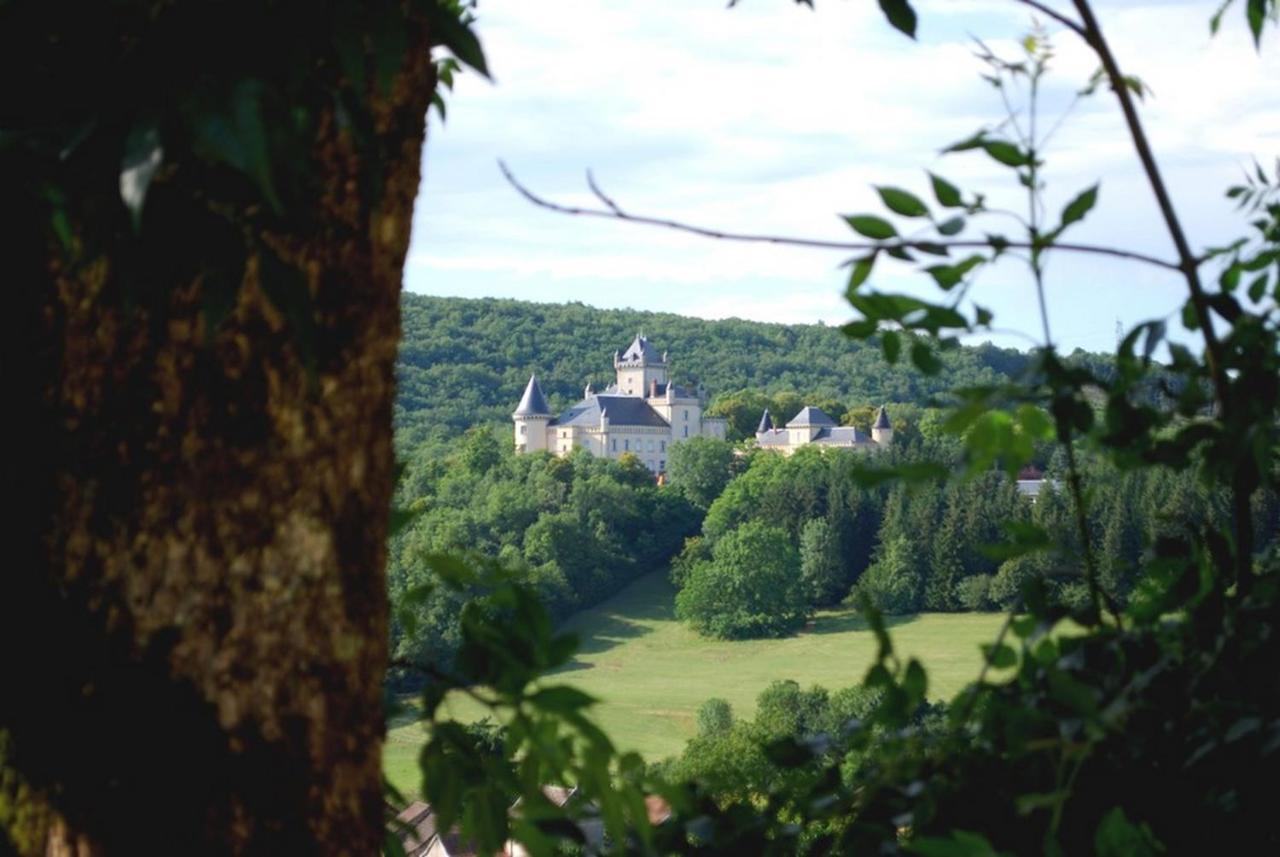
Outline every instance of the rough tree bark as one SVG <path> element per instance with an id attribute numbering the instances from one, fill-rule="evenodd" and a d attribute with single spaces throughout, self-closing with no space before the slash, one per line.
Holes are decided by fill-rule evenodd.
<path id="1" fill-rule="evenodd" d="M 9 256 L 13 288 L 6 362 L 14 438 L 8 469 L 13 500 L 11 563 L 0 584 L 0 829 L 21 853 L 130 854 L 157 853 L 369 854 L 378 850 L 381 833 L 381 685 L 386 663 L 385 538 L 394 467 L 391 424 L 402 268 L 417 189 L 426 113 L 436 85 L 425 19 L 403 14 L 404 56 L 385 87 L 372 79 L 366 88 L 374 137 L 357 143 L 332 95 L 337 75 L 310 69 L 313 142 L 303 156 L 311 180 L 271 219 L 247 209 L 233 214 L 248 248 L 230 312 L 212 332 L 208 277 L 183 254 L 209 252 L 209 236 L 185 227 L 181 207 L 194 198 L 205 212 L 242 204 L 189 148 L 169 144 L 148 196 L 143 232 L 168 246 L 162 266 L 134 264 L 136 238 L 123 226 L 95 244 L 82 239 L 97 213 L 120 208 L 117 152 L 70 207 L 69 231 L 81 258 L 71 265 L 50 223 L 26 211 Z M 310 343 L 298 334 L 303 325 L 269 295 L 263 271 L 282 263 L 301 273 L 309 296 Z M 142 46 L 171 3 L 155 3 L 135 35 Z M 160 45 L 178 60 L 196 42 Z M 370 143 L 381 153 L 370 182 Z"/>

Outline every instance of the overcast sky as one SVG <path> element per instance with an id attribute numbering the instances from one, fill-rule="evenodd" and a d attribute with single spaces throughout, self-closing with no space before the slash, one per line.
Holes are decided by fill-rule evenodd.
<path id="1" fill-rule="evenodd" d="M 490 296 L 774 321 L 843 323 L 854 315 L 842 298 L 845 254 L 713 241 L 640 226 L 558 215 L 531 206 L 505 183 L 495 164 L 500 157 L 535 191 L 566 203 L 590 203 L 584 180 L 586 169 L 627 210 L 724 229 L 836 239 L 852 237 L 838 214 L 879 210 L 871 184 L 893 184 L 928 195 L 927 168 L 1013 208 L 1026 205 L 1006 172 L 981 154 L 938 156 L 939 149 L 1000 118 L 1000 102 L 972 55 L 972 34 L 1009 56 L 1033 21 L 1026 6 L 994 0 L 922 2 L 918 43 L 889 28 L 872 0 L 819 0 L 816 13 L 787 0 L 743 0 L 730 11 L 721 0 L 481 0 L 478 27 L 495 81 L 460 75 L 443 126 L 433 113 L 405 283 L 412 292 L 473 297 Z M 1280 40 L 1270 31 L 1258 55 L 1244 28 L 1242 9 L 1233 9 L 1218 38 L 1210 39 L 1207 22 L 1217 2 L 1102 2 L 1095 6 L 1122 65 L 1151 86 L 1143 119 L 1195 247 L 1241 235 L 1241 221 L 1221 195 L 1255 156 L 1269 166 L 1280 151 Z M 1099 206 L 1072 238 L 1173 257 L 1109 92 L 1077 105 L 1047 152 L 1048 209 L 1055 215 L 1075 192 L 1101 179 Z M 1181 305 L 1176 278 L 1138 264 L 1057 255 L 1051 263 L 1049 304 L 1054 338 L 1062 346 L 1106 350 L 1114 346 L 1115 326 L 1165 315 Z M 996 325 L 1040 338 L 1036 303 L 1024 271 L 1010 262 L 983 273 L 972 295 L 996 311 Z M 1049 26 L 1057 54 L 1044 106 L 1051 117 L 1087 79 L 1097 63 L 1069 34 Z M 870 285 L 936 292 L 906 266 L 880 266 Z M 1006 335 L 990 339 L 1025 347 L 1029 341 Z"/>

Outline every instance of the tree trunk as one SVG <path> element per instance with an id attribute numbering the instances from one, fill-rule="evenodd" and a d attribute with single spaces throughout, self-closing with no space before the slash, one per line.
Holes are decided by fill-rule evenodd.
<path id="1" fill-rule="evenodd" d="M 165 231 L 166 199 L 200 198 L 213 210 L 223 190 L 195 156 L 173 145 L 149 192 L 144 227 L 170 241 L 172 280 L 139 284 L 127 229 L 69 265 L 52 230 L 28 215 L 15 246 L 11 374 L 11 499 L 17 502 L 11 560 L 0 587 L 0 647 L 5 679 L 0 702 L 0 826 L 20 852 L 84 854 L 215 853 L 309 854 L 376 853 L 381 837 L 381 686 L 387 659 L 385 539 L 394 468 L 391 425 L 402 269 L 417 191 L 426 112 L 436 84 L 424 20 L 404 22 L 408 48 L 388 86 L 367 86 L 374 138 L 358 144 L 323 89 L 331 77 L 315 83 L 314 139 L 304 168 L 314 179 L 280 217 L 259 218 L 246 207 L 246 261 L 229 312 L 215 330 L 211 278 L 179 258 L 204 237 Z M 118 176 L 112 171 L 73 206 L 72 235 L 94 230 L 92 200 L 119 205 Z M 300 273 L 308 296 L 299 312 L 270 295 L 269 269 L 282 263 Z M 381 152 L 371 182 L 369 141 Z"/>

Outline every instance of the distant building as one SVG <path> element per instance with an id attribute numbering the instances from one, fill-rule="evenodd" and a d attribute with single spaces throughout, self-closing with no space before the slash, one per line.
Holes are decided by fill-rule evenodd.
<path id="1" fill-rule="evenodd" d="M 1028 466 L 1018 473 L 1016 484 L 1017 489 L 1020 495 L 1028 498 L 1031 502 L 1035 503 L 1046 483 L 1055 490 L 1060 486 L 1056 480 L 1047 480 L 1039 469 L 1033 466 Z"/>
<path id="2" fill-rule="evenodd" d="M 726 438 L 727 420 L 703 416 L 706 392 L 677 386 L 668 379 L 668 355 L 660 352 L 642 335 L 637 335 L 626 351 L 614 353 L 615 382 L 597 393 L 588 383 L 581 400 L 557 416 L 553 415 L 535 375 L 531 377 L 513 416 L 516 452 L 548 451 L 563 457 L 576 448 L 584 448 L 601 457 L 616 459 L 630 452 L 655 474 L 665 473 L 669 447 L 691 437 Z"/>
<path id="3" fill-rule="evenodd" d="M 764 411 L 755 436 L 759 448 L 774 450 L 789 455 L 804 446 L 814 445 L 826 448 L 847 448 L 865 450 L 872 450 L 886 447 L 892 442 L 893 430 L 885 408 L 879 408 L 869 436 L 863 431 L 855 427 L 840 426 L 827 414 L 818 407 L 806 406 L 782 428 L 775 427 L 768 409 Z"/>

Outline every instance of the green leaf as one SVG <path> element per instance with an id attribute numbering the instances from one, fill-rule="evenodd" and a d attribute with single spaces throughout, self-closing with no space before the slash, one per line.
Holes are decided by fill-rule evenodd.
<path id="1" fill-rule="evenodd" d="M 915 703 L 922 702 L 926 699 L 927 689 L 927 674 L 918 660 L 912 658 L 908 663 L 902 682 L 903 687 Z"/>
<path id="2" fill-rule="evenodd" d="M 1181 316 L 1184 327 L 1191 332 L 1199 329 L 1199 317 L 1193 301 L 1189 300 L 1184 303 L 1181 312 Z"/>
<path id="3" fill-rule="evenodd" d="M 885 219 L 872 215 L 848 215 L 843 218 L 853 230 L 859 234 L 874 240 L 886 240 L 898 236 L 896 229 Z"/>
<path id="4" fill-rule="evenodd" d="M 1267 0 L 1248 0 L 1246 7 L 1246 18 L 1255 43 L 1255 48 L 1260 50 L 1260 42 L 1266 11 Z"/>
<path id="5" fill-rule="evenodd" d="M 1242 272 L 1241 266 L 1237 262 L 1224 269 L 1219 278 L 1219 284 L 1223 291 L 1228 292 L 1234 291 L 1238 286 L 1241 278 Z"/>
<path id="6" fill-rule="evenodd" d="M 1167 851 L 1145 823 L 1135 824 L 1128 819 L 1122 807 L 1113 807 L 1099 824 L 1095 836 L 1095 854 L 1099 857 L 1152 857 Z"/>
<path id="7" fill-rule="evenodd" d="M 922 857 L 1003 857 L 982 834 L 953 829 L 949 838 L 933 837 L 920 837 L 910 839 L 906 845 L 907 850 Z"/>
<path id="8" fill-rule="evenodd" d="M 1250 282 L 1247 292 L 1250 299 L 1255 302 L 1260 302 L 1265 295 L 1269 276 L 1268 272 L 1264 272 Z"/>
<path id="9" fill-rule="evenodd" d="M 1004 669 L 1017 665 L 1017 656 L 1013 648 L 1006 644 L 995 646 L 991 644 L 982 644 L 983 655 L 993 668 Z"/>
<path id="10" fill-rule="evenodd" d="M 982 147 L 987 154 L 1000 163 L 1012 167 L 1029 166 L 1032 162 L 1030 156 L 1013 143 L 997 140 L 989 140 L 982 143 Z"/>
<path id="11" fill-rule="evenodd" d="M 939 287 L 947 291 L 960 283 L 969 272 L 986 261 L 985 257 L 975 253 L 963 261 L 953 265 L 939 265 L 931 266 L 925 269 L 933 278 Z"/>
<path id="12" fill-rule="evenodd" d="M 1229 7 L 1236 0 L 1223 0 L 1217 11 L 1213 14 L 1210 20 L 1210 31 L 1211 35 L 1216 35 L 1220 27 L 1221 21 L 1224 14 Z"/>
<path id="13" fill-rule="evenodd" d="M 542 710 L 552 712 L 567 712 L 591 706 L 596 702 L 596 698 L 576 688 L 566 685 L 556 685 L 538 690 L 529 697 L 529 702 Z"/>
<path id="14" fill-rule="evenodd" d="M 914 40 L 917 24 L 917 16 L 910 4 L 907 0 L 879 0 L 879 6 L 891 25 Z"/>
<path id="15" fill-rule="evenodd" d="M 480 42 L 470 26 L 470 22 L 463 19 L 460 12 L 448 8 L 449 4 L 441 0 L 427 0 L 424 10 L 430 25 L 431 39 L 432 43 L 446 47 L 459 61 L 473 69 L 486 78 L 491 78 L 486 59 Z"/>
<path id="16" fill-rule="evenodd" d="M 885 359 L 889 364 L 896 364 L 900 356 L 901 348 L 901 339 L 898 333 L 892 330 L 885 330 L 881 336 L 881 344 Z"/>
<path id="17" fill-rule="evenodd" d="M 971 136 L 948 146 L 941 150 L 943 154 L 970 150 L 982 147 L 987 140 L 985 131 L 980 131 Z"/>
<path id="18" fill-rule="evenodd" d="M 949 219 L 938 225 L 937 229 L 939 233 L 945 236 L 952 236 L 957 234 L 963 230 L 965 223 L 965 218 L 958 216 Z"/>
<path id="19" fill-rule="evenodd" d="M 949 250 L 945 245 L 933 242 L 914 242 L 911 247 L 920 252 L 932 255 L 945 257 L 949 255 Z"/>
<path id="20" fill-rule="evenodd" d="M 917 340 L 911 346 L 911 359 L 915 366 L 926 375 L 935 375 L 942 370 L 942 363 L 932 350 L 925 342 Z"/>
<path id="21" fill-rule="evenodd" d="M 928 216 L 929 212 L 925 204 L 916 196 L 902 189 L 885 186 L 876 186 L 876 190 L 885 206 L 896 214 L 907 217 L 923 217 Z"/>
<path id="22" fill-rule="evenodd" d="M 940 205 L 947 208 L 963 207 L 960 189 L 945 179 L 932 173 L 928 173 L 935 197 Z"/>
<path id="23" fill-rule="evenodd" d="M 267 130 L 269 124 L 264 116 L 265 88 L 260 80 L 242 79 L 235 84 L 224 102 L 215 96 L 213 103 L 201 103 L 197 100 L 189 105 L 194 146 L 198 153 L 211 161 L 224 163 L 248 177 L 255 183 L 268 205 L 276 212 L 281 212 L 283 207 L 276 191 Z"/>
<path id="24" fill-rule="evenodd" d="M 163 149 L 155 121 L 145 121 L 135 126 L 126 137 L 119 178 L 119 186 L 121 198 L 128 210 L 135 230 L 140 228 L 143 208 L 149 186 L 163 160 Z"/>
<path id="25" fill-rule="evenodd" d="M 1063 210 L 1059 232 L 1068 226 L 1083 219 L 1096 203 L 1099 189 L 1099 184 L 1095 185 L 1076 196 Z"/>
<path id="26" fill-rule="evenodd" d="M 867 280 L 873 269 L 877 256 L 876 252 L 854 260 L 847 287 L 848 292 L 854 291 Z"/>

